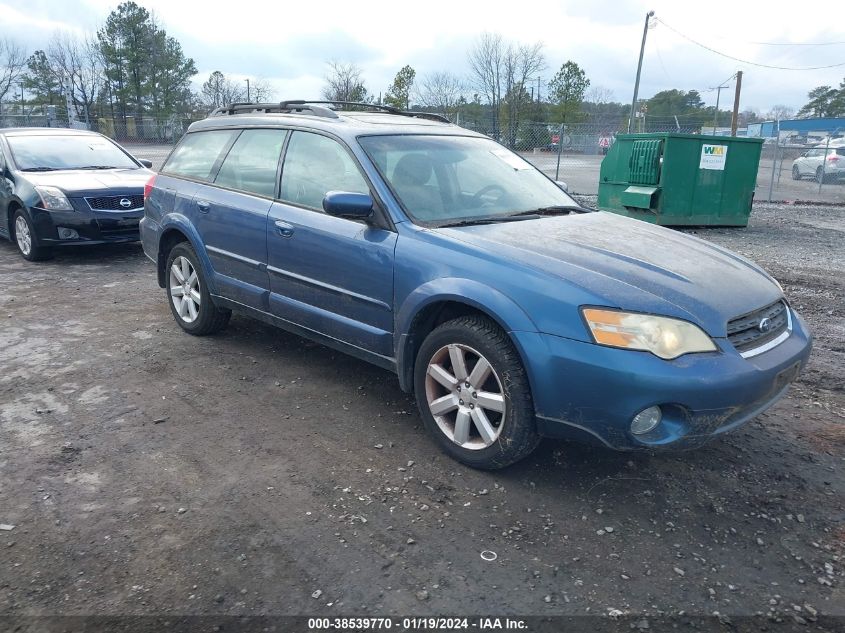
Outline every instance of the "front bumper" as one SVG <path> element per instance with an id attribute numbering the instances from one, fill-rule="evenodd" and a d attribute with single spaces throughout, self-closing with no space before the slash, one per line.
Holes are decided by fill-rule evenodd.
<path id="1" fill-rule="evenodd" d="M 74 200 L 72 202 L 76 208 L 72 211 L 55 211 L 38 208 L 29 208 L 38 242 L 42 246 L 57 246 L 131 242 L 140 240 L 138 224 L 143 214 L 143 209 L 128 211 L 96 211 L 85 208 Z M 59 233 L 60 228 L 69 229 L 76 232 L 77 237 L 63 240 Z"/>
<path id="2" fill-rule="evenodd" d="M 788 339 L 773 349 L 747 359 L 742 358 L 726 339 L 717 340 L 720 352 L 685 355 L 672 361 L 664 361 L 649 353 L 623 350 L 542 334 L 513 332 L 528 362 L 539 430 L 545 436 L 585 439 L 619 450 L 642 448 L 693 448 L 722 433 L 735 429 L 772 406 L 785 392 L 807 362 L 811 349 L 811 337 L 801 317 L 792 310 L 793 329 Z M 629 430 L 633 416 L 650 406 L 661 406 L 663 419 L 654 430 L 644 435 L 632 435 Z"/>

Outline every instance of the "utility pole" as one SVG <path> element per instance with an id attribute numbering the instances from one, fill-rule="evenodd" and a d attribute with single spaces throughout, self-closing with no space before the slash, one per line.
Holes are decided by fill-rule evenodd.
<path id="1" fill-rule="evenodd" d="M 649 11 L 646 15 L 645 20 L 637 70 L 631 110 L 631 114 L 629 119 L 627 131 L 629 134 L 631 131 L 632 125 L 635 114 L 640 80 L 644 51 L 649 23 L 650 18 L 654 16 L 654 11 Z"/>
<path id="2" fill-rule="evenodd" d="M 247 87 L 247 93 L 246 98 L 247 102 L 251 102 L 250 97 L 250 81 L 248 77 L 247 79 L 245 79 Z"/>
<path id="3" fill-rule="evenodd" d="M 539 105 L 541 101 L 540 96 L 540 88 L 541 78 L 539 75 L 537 78 L 537 101 L 538 105 Z"/>
<path id="4" fill-rule="evenodd" d="M 741 87 L 743 71 L 738 71 L 736 75 L 736 86 L 734 103 L 731 124 L 731 136 L 736 136 L 738 121 Z"/>

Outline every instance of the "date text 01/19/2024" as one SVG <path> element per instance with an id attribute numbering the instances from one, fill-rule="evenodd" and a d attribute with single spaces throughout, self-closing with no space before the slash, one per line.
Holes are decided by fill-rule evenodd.
<path id="1" fill-rule="evenodd" d="M 525 621 L 517 618 L 482 617 L 478 618 L 454 617 L 406 617 L 402 618 L 380 617 L 353 617 L 349 618 L 308 618 L 308 630 L 347 630 L 366 631 L 389 630 L 395 627 L 408 631 L 413 630 L 443 631 L 452 630 L 525 630 L 527 626 Z"/>

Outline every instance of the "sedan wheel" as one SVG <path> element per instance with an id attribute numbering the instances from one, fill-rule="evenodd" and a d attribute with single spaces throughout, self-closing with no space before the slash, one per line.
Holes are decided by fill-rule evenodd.
<path id="1" fill-rule="evenodd" d="M 795 180 L 801 180 L 801 176 L 800 171 L 797 165 L 792 166 L 792 179 Z"/>
<path id="2" fill-rule="evenodd" d="M 15 232 L 18 246 L 21 252 L 25 256 L 30 255 L 32 248 L 32 236 L 25 218 L 21 215 L 18 215 L 15 222 Z"/>

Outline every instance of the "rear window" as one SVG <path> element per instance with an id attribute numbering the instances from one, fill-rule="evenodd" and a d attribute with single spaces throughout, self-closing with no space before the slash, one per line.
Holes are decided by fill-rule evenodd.
<path id="1" fill-rule="evenodd" d="M 239 130 L 220 130 L 216 131 L 195 132 L 187 135 L 173 152 L 162 169 L 163 173 L 171 174 L 204 181 L 211 181 L 214 169 L 224 152 L 237 134 Z"/>

